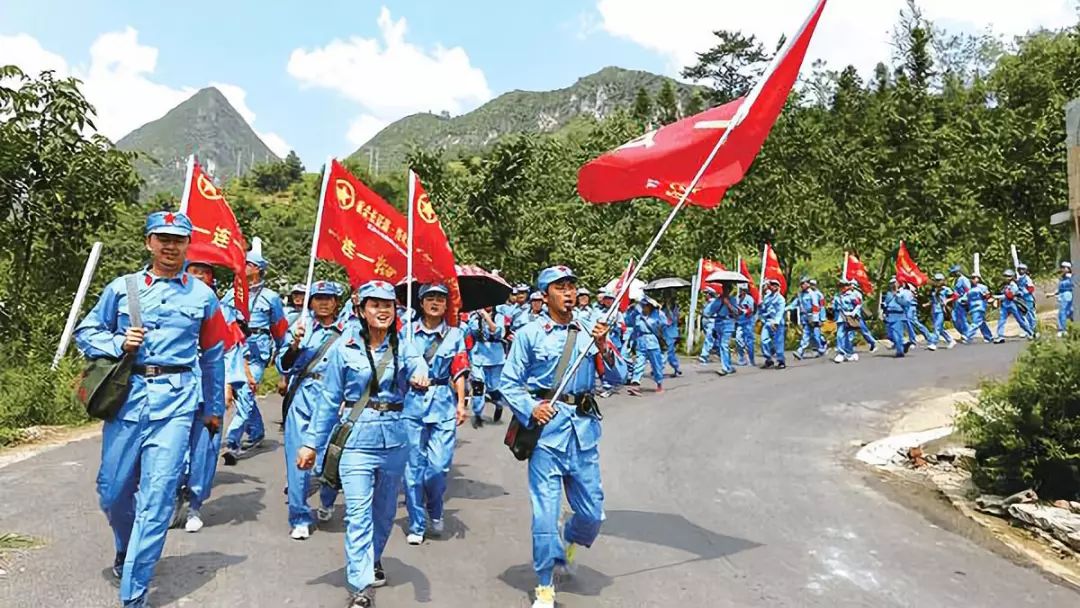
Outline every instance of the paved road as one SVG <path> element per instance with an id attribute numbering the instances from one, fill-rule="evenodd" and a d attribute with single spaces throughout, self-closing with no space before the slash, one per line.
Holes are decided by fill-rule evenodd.
<path id="1" fill-rule="evenodd" d="M 922 351 L 902 362 L 879 356 L 840 366 L 820 360 L 797 364 L 785 372 L 750 370 L 723 379 L 688 366 L 688 376 L 671 382 L 667 396 L 607 399 L 602 458 L 608 517 L 598 544 L 584 555 L 578 579 L 561 587 L 560 604 L 566 608 L 591 606 L 643 607 L 854 606 L 893 607 L 1016 606 L 1063 607 L 1080 605 L 1080 595 L 939 526 L 881 493 L 881 484 L 853 461 L 852 441 L 885 435 L 891 418 L 920 387 L 962 388 L 1007 370 L 1020 346 L 1003 346 L 972 346 L 934 353 Z M 302 543 L 288 539 L 283 498 L 283 453 L 276 442 L 271 449 L 220 471 L 214 497 L 204 510 L 207 526 L 200 534 L 171 533 L 151 597 L 154 606 L 341 606 L 345 598 L 340 513 L 331 527 Z M 501 427 L 464 431 L 449 493 L 448 538 L 412 548 L 396 533 L 384 559 L 391 585 L 379 591 L 379 606 L 526 607 L 532 585 L 525 469 L 501 445 Z M 111 536 L 97 507 L 93 486 L 100 442 L 92 438 L 0 470 L 0 531 L 14 530 L 48 539 L 47 546 L 16 558 L 0 581 L 0 606 L 111 606 L 117 596 L 105 573 L 112 556 Z M 263 405 L 273 419 L 276 402 Z"/>

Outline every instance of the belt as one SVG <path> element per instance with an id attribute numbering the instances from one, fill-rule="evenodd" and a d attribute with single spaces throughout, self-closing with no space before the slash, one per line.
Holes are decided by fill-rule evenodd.
<path id="1" fill-rule="evenodd" d="M 256 335 L 270 335 L 271 333 L 268 328 L 250 328 L 250 333 Z"/>
<path id="2" fill-rule="evenodd" d="M 380 413 L 391 412 L 402 412 L 404 407 L 402 403 L 392 403 L 369 401 L 365 407 L 368 409 L 372 409 Z M 356 405 L 356 401 L 347 403 L 348 407 L 352 408 Z"/>
<path id="3" fill-rule="evenodd" d="M 442 379 L 434 379 L 430 380 L 430 386 L 445 386 L 449 385 L 449 378 Z"/>
<path id="4" fill-rule="evenodd" d="M 170 365 L 166 366 L 150 365 L 136 365 L 132 367 L 132 372 L 137 375 L 141 375 L 147 377 L 155 377 L 167 374 L 183 373 L 192 371 L 189 366 L 182 366 Z"/>
<path id="5" fill-rule="evenodd" d="M 568 394 L 561 395 L 557 401 L 576 407 L 577 414 L 583 416 L 591 416 L 601 421 L 602 416 L 596 400 L 592 393 L 587 392 L 576 395 Z M 535 398 L 540 399 L 547 399 L 547 391 L 537 391 L 530 394 Z"/>

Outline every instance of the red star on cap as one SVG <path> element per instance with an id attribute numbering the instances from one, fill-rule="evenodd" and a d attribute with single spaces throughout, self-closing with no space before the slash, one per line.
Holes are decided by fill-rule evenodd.
<path id="1" fill-rule="evenodd" d="M 166 213 L 164 217 L 165 224 L 166 223 L 171 225 L 174 224 L 175 219 L 175 215 L 172 213 Z"/>

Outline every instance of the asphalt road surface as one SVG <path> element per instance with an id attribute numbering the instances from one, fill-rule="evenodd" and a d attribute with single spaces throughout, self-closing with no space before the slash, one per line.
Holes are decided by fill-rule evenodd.
<path id="1" fill-rule="evenodd" d="M 927 387 L 969 388 L 981 377 L 1006 373 L 1020 346 L 1015 342 L 1002 346 L 979 345 L 932 353 L 921 350 L 901 362 L 879 354 L 841 367 L 824 360 L 795 363 L 786 371 L 743 369 L 724 379 L 688 364 L 686 377 L 669 381 L 665 396 L 615 397 L 602 402 L 606 414 L 601 448 L 607 519 L 597 545 L 581 554 L 578 576 L 558 588 L 561 607 L 802 607 L 1076 607 L 1080 594 L 1002 556 L 897 501 L 875 477 L 854 461 L 854 440 L 872 440 L 888 433 L 889 422 L 917 390 Z M 270 446 L 234 467 L 220 467 L 213 496 L 202 512 L 207 526 L 198 534 L 171 531 L 151 592 L 152 606 L 343 606 L 345 599 L 341 507 L 330 525 L 303 542 L 289 540 L 283 493 L 285 464 L 278 434 L 272 431 Z M 482 430 L 463 427 L 449 491 L 446 538 L 409 548 L 399 528 L 383 557 L 390 585 L 378 591 L 378 606 L 528 607 L 533 586 L 525 468 L 500 444 L 504 427 L 488 425 Z M 94 484 L 101 439 L 87 439 L 0 469 L 0 529 L 44 538 L 45 547 L 6 557 L 0 581 L 0 607 L 113 606 L 118 593 L 106 573 L 113 554 L 111 535 L 97 505 Z M 261 404 L 268 422 L 277 419 L 276 399 Z"/>

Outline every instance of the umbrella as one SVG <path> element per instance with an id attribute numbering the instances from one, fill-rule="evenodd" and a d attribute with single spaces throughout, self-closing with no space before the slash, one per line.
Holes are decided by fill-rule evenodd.
<path id="1" fill-rule="evenodd" d="M 692 286 L 690 282 L 684 279 L 676 277 L 668 277 L 654 280 L 645 285 L 644 290 L 649 291 L 653 290 L 672 289 L 682 289 L 689 288 Z"/>
<path id="2" fill-rule="evenodd" d="M 645 283 L 639 279 L 635 279 L 630 283 L 629 294 L 629 299 L 636 301 L 641 299 L 644 294 Z M 617 295 L 617 289 L 619 281 L 621 277 L 617 277 L 608 282 L 604 288 L 605 290 L 613 295 Z"/>
<path id="3" fill-rule="evenodd" d="M 710 274 L 705 278 L 705 282 L 710 283 L 749 283 L 749 279 L 740 273 L 726 270 L 720 270 Z"/>
<path id="4" fill-rule="evenodd" d="M 461 312 L 468 312 L 481 309 L 487 306 L 494 306 L 506 302 L 512 290 L 511 286 L 502 278 L 477 266 L 469 266 L 455 265 L 462 298 L 462 307 Z M 396 285 L 396 295 L 401 302 L 406 301 L 407 278 L 403 280 Z M 421 283 L 413 281 L 413 300 L 418 306 L 419 298 L 419 290 Z"/>

